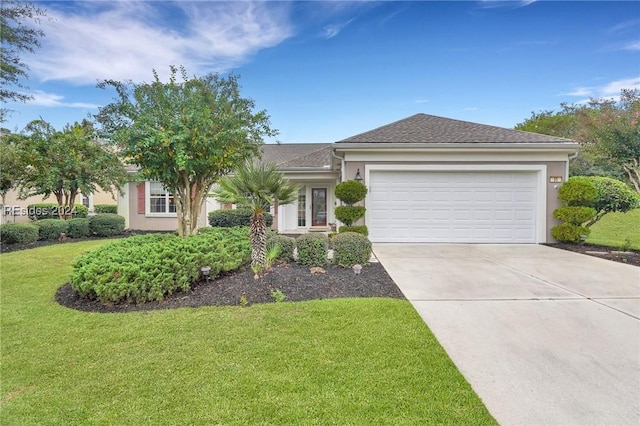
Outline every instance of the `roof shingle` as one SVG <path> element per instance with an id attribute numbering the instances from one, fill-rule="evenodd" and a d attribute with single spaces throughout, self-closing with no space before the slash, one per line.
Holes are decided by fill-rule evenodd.
<path id="1" fill-rule="evenodd" d="M 346 143 L 571 143 L 575 141 L 568 139 L 475 123 L 420 113 L 409 117 L 345 139 L 338 141 L 337 144 Z"/>
<path id="2" fill-rule="evenodd" d="M 286 144 L 266 144 L 262 146 L 262 162 L 275 163 L 279 169 L 306 168 L 327 168 L 331 166 L 331 143 L 298 143 L 290 144 Z"/>

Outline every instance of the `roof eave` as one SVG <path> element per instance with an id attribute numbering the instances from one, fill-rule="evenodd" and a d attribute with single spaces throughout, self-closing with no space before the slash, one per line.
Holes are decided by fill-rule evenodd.
<path id="1" fill-rule="evenodd" d="M 471 143 L 364 143 L 355 143 L 343 142 L 334 144 L 335 151 L 350 151 L 365 150 L 388 151 L 402 150 L 405 151 L 419 151 L 427 149 L 434 152 L 455 151 L 464 150 L 471 151 L 480 150 L 503 151 L 512 151 L 517 150 L 521 152 L 528 150 L 536 151 L 543 150 L 561 151 L 576 152 L 580 150 L 580 145 L 576 142 L 569 141 L 565 142 L 546 142 L 542 143 L 530 142 Z"/>

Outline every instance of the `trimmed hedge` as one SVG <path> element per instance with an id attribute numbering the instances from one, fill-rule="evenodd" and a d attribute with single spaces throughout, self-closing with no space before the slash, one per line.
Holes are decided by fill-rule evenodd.
<path id="1" fill-rule="evenodd" d="M 555 226 L 551 229 L 551 233 L 554 238 L 559 241 L 566 242 L 577 243 L 582 241 L 581 235 L 589 236 L 591 230 L 583 226 L 575 225 L 569 223 L 562 223 L 562 224 Z"/>
<path id="2" fill-rule="evenodd" d="M 348 267 L 358 264 L 364 265 L 368 263 L 372 252 L 372 246 L 368 238 L 361 234 L 353 232 L 345 232 L 337 235 L 332 239 L 332 244 L 334 252 L 333 260 L 335 264 Z"/>
<path id="3" fill-rule="evenodd" d="M 353 206 L 350 205 L 346 206 L 339 206 L 335 208 L 335 217 L 340 221 L 346 225 L 350 226 L 359 219 L 365 215 L 366 208 L 362 206 Z"/>
<path id="4" fill-rule="evenodd" d="M 580 225 L 590 220 L 595 217 L 596 213 L 596 209 L 589 207 L 584 207 L 576 206 L 574 207 L 566 206 L 555 209 L 553 213 L 554 218 L 573 224 Z"/>
<path id="5" fill-rule="evenodd" d="M 117 214 L 117 205 L 115 204 L 97 204 L 95 205 L 94 206 L 94 212 L 99 214 L 100 213 L 108 213 Z"/>
<path id="6" fill-rule="evenodd" d="M 561 185 L 558 190 L 558 199 L 568 206 L 590 206 L 597 196 L 597 190 L 594 184 L 586 177 L 578 176 L 570 178 Z"/>
<path id="7" fill-rule="evenodd" d="M 350 226 L 344 226 L 344 225 L 339 228 L 339 233 L 349 232 L 353 232 L 361 234 L 366 237 L 367 235 L 368 237 L 368 229 L 366 225 Z"/>
<path id="8" fill-rule="evenodd" d="M 296 246 L 296 242 L 295 238 L 282 235 L 274 233 L 269 233 L 267 236 L 267 252 L 274 246 L 279 245 L 281 250 L 278 258 L 283 260 L 290 261 L 294 259 L 294 251 Z"/>
<path id="9" fill-rule="evenodd" d="M 35 204 L 31 204 L 27 206 L 27 212 L 28 216 L 32 221 L 36 221 L 46 219 L 60 219 L 60 215 L 59 215 L 61 207 L 59 207 L 57 203 L 39 203 Z M 75 204 L 72 213 L 72 218 L 86 218 L 88 215 L 88 208 L 81 204 Z"/>
<path id="10" fill-rule="evenodd" d="M 349 180 L 336 185 L 334 192 L 336 197 L 346 204 L 351 205 L 355 203 L 364 199 L 367 193 L 367 189 L 365 185 L 358 181 L 353 180 Z"/>
<path id="11" fill-rule="evenodd" d="M 109 243 L 78 258 L 74 263 L 71 278 L 71 286 L 81 297 L 98 300 L 103 303 L 139 303 L 155 300 L 161 300 L 166 296 L 175 292 L 189 290 L 194 283 L 201 279 L 201 266 L 211 266 L 210 280 L 222 273 L 235 270 L 249 261 L 251 250 L 247 228 L 234 228 L 224 229 L 217 229 L 182 238 L 172 234 L 150 234 L 130 237 Z"/>
<path id="12" fill-rule="evenodd" d="M 296 243 L 298 255 L 298 263 L 309 266 L 320 266 L 327 263 L 328 249 L 328 238 L 325 234 L 311 233 L 307 233 L 297 238 Z"/>
<path id="13" fill-rule="evenodd" d="M 62 233 L 67 234 L 68 230 L 68 221 L 63 220 L 59 219 L 45 219 L 34 222 L 34 225 L 38 226 L 39 230 L 39 240 L 56 240 L 60 238 Z"/>
<path id="14" fill-rule="evenodd" d="M 91 234 L 102 237 L 109 237 L 122 234 L 125 228 L 125 218 L 116 214 L 106 213 L 98 214 L 89 219 L 89 227 Z"/>
<path id="15" fill-rule="evenodd" d="M 220 209 L 209 213 L 208 220 L 211 227 L 226 227 L 249 226 L 252 214 L 250 209 L 241 208 L 237 209 Z M 266 227 L 271 227 L 273 223 L 273 216 L 269 213 L 265 213 L 264 215 Z"/>
<path id="16" fill-rule="evenodd" d="M 82 238 L 91 236 L 90 225 L 90 219 L 86 218 L 78 218 L 67 221 L 68 225 L 68 230 L 67 235 L 72 238 Z"/>
<path id="17" fill-rule="evenodd" d="M 31 243 L 37 241 L 39 237 L 39 227 L 33 224 L 19 223 L 14 223 L 10 224 L 4 224 L 0 225 L 0 242 L 7 244 L 22 244 Z"/>

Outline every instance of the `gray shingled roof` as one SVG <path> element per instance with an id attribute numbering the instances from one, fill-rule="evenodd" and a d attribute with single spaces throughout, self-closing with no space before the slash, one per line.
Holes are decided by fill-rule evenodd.
<path id="1" fill-rule="evenodd" d="M 266 144 L 262 146 L 262 161 L 276 164 L 279 169 L 312 168 L 326 168 L 331 166 L 331 143 L 298 143 L 288 144 Z"/>
<path id="2" fill-rule="evenodd" d="M 344 143 L 570 143 L 575 142 L 569 139 L 562 138 L 469 122 L 420 113 L 409 117 L 377 128 L 336 142 L 339 144 Z"/>

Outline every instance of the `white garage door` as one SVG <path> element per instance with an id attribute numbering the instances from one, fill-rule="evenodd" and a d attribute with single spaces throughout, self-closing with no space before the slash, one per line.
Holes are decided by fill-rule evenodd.
<path id="1" fill-rule="evenodd" d="M 450 242 L 473 243 L 536 243 L 537 179 L 537 172 L 523 171 L 399 171 L 371 170 L 369 177 L 369 193 L 367 197 L 367 221 L 371 242 Z"/>

